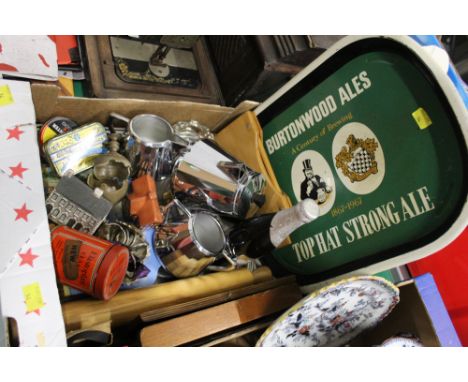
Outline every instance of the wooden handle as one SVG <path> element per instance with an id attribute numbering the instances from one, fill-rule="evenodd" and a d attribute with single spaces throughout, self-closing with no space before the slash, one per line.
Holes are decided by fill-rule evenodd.
<path id="1" fill-rule="evenodd" d="M 67 331 L 89 328 L 105 321 L 111 321 L 113 327 L 127 323 L 138 317 L 142 313 L 154 309 L 184 302 L 249 285 L 255 284 L 273 278 L 270 269 L 266 267 L 261 267 L 253 272 L 243 269 L 227 272 L 221 272 L 159 284 L 151 287 L 120 292 L 107 302 L 102 300 L 88 299 L 65 303 L 61 306 Z"/>

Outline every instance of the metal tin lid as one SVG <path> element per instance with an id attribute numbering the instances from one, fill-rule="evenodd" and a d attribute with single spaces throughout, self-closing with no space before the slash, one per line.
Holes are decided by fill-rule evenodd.
<path id="1" fill-rule="evenodd" d="M 99 298 L 105 300 L 111 299 L 118 291 L 124 279 L 127 270 L 129 259 L 129 253 L 127 248 L 121 245 L 114 245 L 109 250 L 102 261 L 97 272 L 97 274 L 94 286 L 94 295 Z"/>
<path id="2" fill-rule="evenodd" d="M 55 136 L 63 134 L 79 126 L 77 123 L 70 119 L 65 117 L 53 117 L 43 124 L 40 129 L 38 138 L 41 151 L 43 154 L 43 145 L 49 140 L 55 137 Z"/>
<path id="3" fill-rule="evenodd" d="M 467 144 L 468 114 L 463 101 L 447 73 L 426 49 L 407 36 L 388 37 L 376 36 L 357 37 L 351 36 L 338 42 L 255 110 L 259 122 L 263 129 L 263 143 L 280 187 L 295 203 L 308 197 L 320 205 L 320 217 L 291 234 L 292 244 L 274 251 L 274 258 L 288 270 L 299 275 L 301 284 L 314 283 L 356 272 L 374 273 L 427 256 L 446 245 L 465 229 L 468 216 L 467 194 L 468 163 Z"/>

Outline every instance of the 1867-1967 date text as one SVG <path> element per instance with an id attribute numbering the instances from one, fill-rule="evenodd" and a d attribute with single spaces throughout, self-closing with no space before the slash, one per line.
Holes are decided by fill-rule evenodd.
<path id="1" fill-rule="evenodd" d="M 354 199 L 335 207 L 331 210 L 331 214 L 333 218 L 349 210 L 351 210 L 357 207 L 362 205 L 362 199 L 363 198 L 359 197 Z"/>

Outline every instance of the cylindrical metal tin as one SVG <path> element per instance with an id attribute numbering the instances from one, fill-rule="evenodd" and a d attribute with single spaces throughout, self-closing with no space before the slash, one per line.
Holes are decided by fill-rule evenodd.
<path id="1" fill-rule="evenodd" d="M 61 283 L 103 300 L 108 300 L 116 294 L 122 283 L 128 266 L 129 253 L 126 247 L 83 233 L 65 226 L 60 226 L 52 231 L 52 246 L 56 272 Z"/>

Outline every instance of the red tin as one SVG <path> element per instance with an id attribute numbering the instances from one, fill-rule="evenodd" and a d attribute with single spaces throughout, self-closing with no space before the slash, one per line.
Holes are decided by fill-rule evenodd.
<path id="1" fill-rule="evenodd" d="M 59 281 L 64 284 L 100 299 L 108 300 L 116 294 L 120 287 L 125 276 L 129 260 L 129 253 L 126 247 L 83 233 L 65 226 L 60 226 L 52 231 L 52 246 L 56 271 Z"/>

